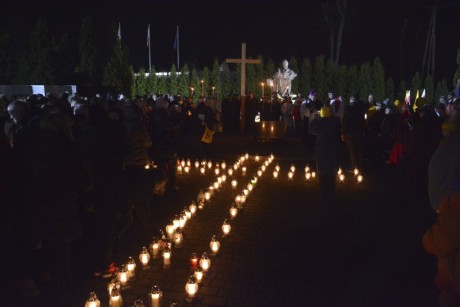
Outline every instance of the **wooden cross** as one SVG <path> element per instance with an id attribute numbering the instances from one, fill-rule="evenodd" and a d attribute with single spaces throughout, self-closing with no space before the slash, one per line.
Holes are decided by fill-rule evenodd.
<path id="1" fill-rule="evenodd" d="M 257 59 L 247 59 L 246 56 L 246 43 L 242 43 L 241 54 L 241 59 L 226 59 L 226 63 L 240 63 L 241 65 L 241 98 L 240 119 L 241 119 L 240 124 L 240 128 L 242 132 L 244 132 L 245 126 L 245 96 L 246 88 L 245 90 L 246 80 L 246 64 L 261 64 L 261 60 Z"/>

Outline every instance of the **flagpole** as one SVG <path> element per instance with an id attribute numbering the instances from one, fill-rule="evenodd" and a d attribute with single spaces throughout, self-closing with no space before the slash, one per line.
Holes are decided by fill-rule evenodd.
<path id="1" fill-rule="evenodd" d="M 150 23 L 148 26 L 148 43 L 149 51 L 148 49 L 149 55 L 149 74 L 151 71 L 151 46 L 150 31 Z"/>
<path id="2" fill-rule="evenodd" d="M 176 41 L 177 45 L 177 67 L 178 71 L 180 69 L 179 54 L 179 26 L 177 25 L 176 33 L 177 35 L 177 43 Z"/>

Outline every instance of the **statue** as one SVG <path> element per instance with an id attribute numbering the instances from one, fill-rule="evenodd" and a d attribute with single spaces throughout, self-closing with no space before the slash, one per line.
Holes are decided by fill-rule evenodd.
<path id="1" fill-rule="evenodd" d="M 273 92 L 277 92 L 279 95 L 284 96 L 290 95 L 291 91 L 291 81 L 298 75 L 294 71 L 288 68 L 288 61 L 284 59 L 283 64 L 283 69 L 279 69 L 271 79 L 267 79 L 267 84 L 271 87 Z"/>

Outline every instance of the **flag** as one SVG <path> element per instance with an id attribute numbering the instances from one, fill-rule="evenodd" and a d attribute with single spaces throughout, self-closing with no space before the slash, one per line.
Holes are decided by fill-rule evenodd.
<path id="1" fill-rule="evenodd" d="M 118 38 L 120 41 L 121 43 L 121 23 L 119 23 L 118 32 Z"/>
<path id="2" fill-rule="evenodd" d="M 407 105 L 410 105 L 410 90 L 407 90 L 406 92 L 405 101 Z"/>
<path id="3" fill-rule="evenodd" d="M 423 98 L 427 97 L 426 96 L 426 91 L 424 88 L 420 97 Z"/>
<path id="4" fill-rule="evenodd" d="M 174 43 L 173 47 L 175 51 L 177 49 L 178 39 L 178 27 L 177 27 L 175 36 L 174 41 Z"/>
<path id="5" fill-rule="evenodd" d="M 147 43 L 146 43 L 148 47 L 150 44 L 150 24 L 148 25 L 147 34 Z"/>

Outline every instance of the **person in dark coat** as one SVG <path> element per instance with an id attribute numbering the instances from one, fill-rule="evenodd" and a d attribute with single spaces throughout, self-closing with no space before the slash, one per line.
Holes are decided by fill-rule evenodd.
<path id="1" fill-rule="evenodd" d="M 349 168 L 352 169 L 357 166 L 361 170 L 364 165 L 364 147 L 363 145 L 365 129 L 365 121 L 364 116 L 365 112 L 363 104 L 357 101 L 356 97 L 351 95 L 348 106 L 345 109 L 344 116 L 342 122 L 342 132 L 341 139 L 346 142 L 350 163 Z"/>
<path id="2" fill-rule="evenodd" d="M 106 109 L 99 104 L 91 107 L 90 122 L 93 130 L 94 141 L 89 145 L 89 154 L 91 158 L 91 165 L 94 181 L 94 186 L 90 194 L 94 208 L 95 226 L 90 237 L 94 238 L 94 254 L 95 268 L 94 275 L 108 278 L 118 270 L 113 261 L 113 253 L 116 228 L 116 221 L 121 209 L 125 206 L 126 197 L 123 197 L 121 189 L 117 188 L 125 185 L 124 178 L 123 164 L 126 151 L 126 130 L 122 124 L 110 118 Z"/>
<path id="3" fill-rule="evenodd" d="M 245 121 L 246 131 L 252 132 L 255 131 L 256 127 L 254 120 L 256 115 L 257 115 L 258 109 L 258 102 L 254 95 L 254 94 L 251 90 L 246 100 L 245 113 Z"/>
<path id="4" fill-rule="evenodd" d="M 316 135 L 316 145 L 315 149 L 316 157 L 316 167 L 317 169 L 321 196 L 331 195 L 335 193 L 335 177 L 339 167 L 339 156 L 340 134 L 340 118 L 331 116 L 330 106 L 326 106 L 320 109 L 320 118 L 317 113 L 315 113 L 310 123 L 309 132 Z"/>
<path id="5" fill-rule="evenodd" d="M 431 105 L 425 104 L 417 109 L 417 113 L 419 118 L 410 136 L 410 137 L 407 149 L 408 161 L 408 166 L 406 176 L 406 180 L 415 187 L 420 187 L 425 189 L 428 185 L 428 167 L 431 157 L 438 147 L 442 139 L 442 133 L 441 124 L 438 119 L 433 107 Z"/>
<path id="6" fill-rule="evenodd" d="M 65 299 L 72 289 L 70 255 L 71 243 L 77 240 L 82 232 L 80 223 L 79 210 L 79 194 L 90 189 L 92 185 L 90 178 L 84 168 L 81 160 L 77 153 L 74 139 L 68 118 L 60 113 L 55 111 L 46 113 L 41 117 L 38 129 L 34 136 L 29 153 L 30 169 L 31 176 L 29 201 L 31 210 L 28 214 L 36 216 L 38 222 L 36 230 L 41 239 L 44 257 L 46 263 L 59 294 Z"/>

